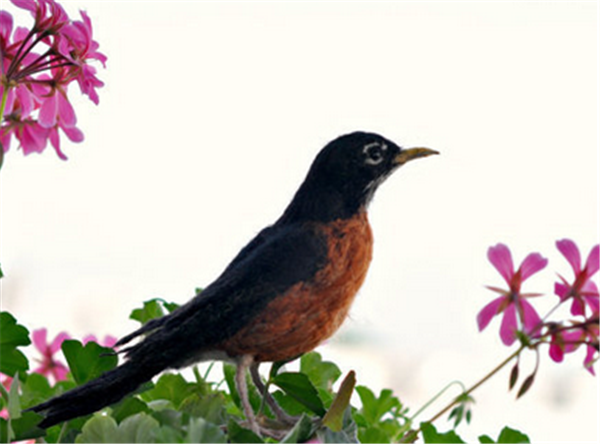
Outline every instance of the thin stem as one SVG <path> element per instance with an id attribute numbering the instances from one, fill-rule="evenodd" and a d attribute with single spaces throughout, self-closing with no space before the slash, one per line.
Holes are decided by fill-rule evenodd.
<path id="1" fill-rule="evenodd" d="M 64 436 L 66 432 L 68 422 L 65 421 L 62 426 L 58 437 L 57 439 L 57 443 L 61 443 Z"/>
<path id="2" fill-rule="evenodd" d="M 470 394 L 483 384 L 502 369 L 505 366 L 521 353 L 527 346 L 522 344 L 519 348 L 498 365 L 480 380 L 459 396 L 454 399 L 445 407 L 435 415 L 427 422 L 432 423 L 444 414 L 454 406 L 458 402 L 460 398 Z"/>
<path id="3" fill-rule="evenodd" d="M 4 117 L 4 111 L 6 106 L 8 93 L 9 91 L 9 86 L 5 85 L 0 103 L 0 124 L 1 124 Z"/>
<path id="4" fill-rule="evenodd" d="M 463 383 L 457 380 L 449 383 L 443 388 L 420 408 L 418 409 L 416 413 L 409 418 L 409 421 L 413 422 L 416 417 L 420 414 L 434 402 L 450 388 L 454 385 L 458 385 L 462 388 L 463 394 L 467 391 Z"/>
<path id="5" fill-rule="evenodd" d="M 14 72 L 22 62 L 28 53 L 42 40 L 49 35 L 47 32 L 42 32 L 25 51 L 22 51 L 28 39 L 33 35 L 34 28 L 30 32 L 19 48 L 17 54 L 13 60 L 7 74 L 7 76 L 9 79 Z"/>
<path id="6" fill-rule="evenodd" d="M 14 58 L 9 66 L 9 69 L 6 75 L 8 79 L 12 73 L 17 67 L 21 60 L 21 54 L 23 50 L 29 39 L 33 36 L 35 32 L 35 25 L 34 28 L 30 30 L 28 34 L 22 42 L 17 51 Z M 32 45 L 30 49 L 34 46 Z"/>

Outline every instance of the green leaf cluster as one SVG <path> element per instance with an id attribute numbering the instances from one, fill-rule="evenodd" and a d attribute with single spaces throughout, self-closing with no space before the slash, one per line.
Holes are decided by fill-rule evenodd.
<path id="1" fill-rule="evenodd" d="M 260 437 L 246 428 L 239 397 L 235 385 L 235 366 L 224 364 L 221 378 L 216 383 L 208 380 L 209 373 L 215 374 L 212 365 L 203 377 L 197 368 L 193 368 L 193 378 L 187 378 L 181 373 L 164 373 L 121 401 L 94 414 L 75 419 L 43 430 L 36 426 L 41 417 L 27 409 L 97 377 L 118 365 L 118 357 L 113 350 L 91 342 L 84 344 L 75 340 L 64 341 L 62 347 L 70 371 L 67 380 L 51 385 L 45 376 L 29 372 L 29 363 L 21 348 L 31 344 L 29 331 L 10 314 L 3 311 L 0 315 L 0 372 L 14 378 L 8 390 L 0 383 L 0 409 L 6 413 L 0 420 L 0 442 L 40 439 L 47 443 L 70 442 L 84 443 L 99 442 L 174 442 L 178 443 L 197 442 L 235 443 L 244 442 L 304 442 L 312 439 L 321 442 L 371 442 L 378 443 L 399 442 L 416 436 L 406 406 L 387 388 L 377 394 L 364 385 L 357 385 L 354 371 L 343 374 L 335 363 L 323 360 L 318 352 L 307 353 L 299 359 L 299 371 L 288 371 L 285 363 L 274 363 L 263 383 L 282 409 L 295 419 L 292 426 L 282 426 L 248 376 L 250 401 L 262 424 L 274 431 L 271 437 Z M 160 299 L 152 299 L 131 313 L 131 318 L 142 324 L 177 309 L 177 305 Z M 454 430 L 439 433 L 431 423 L 421 423 L 420 428 L 424 442 L 463 442 Z M 505 427 L 495 442 L 529 442 L 527 435 Z M 468 420 L 470 399 L 465 399 L 453 413 L 456 424 L 464 417 Z M 480 442 L 494 442 L 488 435 L 481 435 Z M 351 401 L 359 401 L 355 407 Z"/>

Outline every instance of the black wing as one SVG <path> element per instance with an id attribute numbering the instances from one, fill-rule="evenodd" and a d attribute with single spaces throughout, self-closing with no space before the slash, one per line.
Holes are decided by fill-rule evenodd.
<path id="1" fill-rule="evenodd" d="M 325 237 L 312 226 L 301 224 L 272 226 L 262 232 L 242 250 L 218 279 L 190 301 L 166 317 L 156 320 L 150 327 L 146 326 L 121 340 L 121 344 L 146 331 L 152 331 L 144 340 L 126 351 L 128 359 L 141 363 L 160 362 L 165 368 L 185 365 L 201 352 L 209 350 L 211 346 L 229 338 L 246 325 L 265 308 L 268 303 L 298 282 L 310 280 L 325 263 L 327 255 L 327 245 Z"/>

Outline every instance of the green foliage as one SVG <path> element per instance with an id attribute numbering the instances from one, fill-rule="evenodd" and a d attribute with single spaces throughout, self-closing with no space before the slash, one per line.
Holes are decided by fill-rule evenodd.
<path id="1" fill-rule="evenodd" d="M 175 303 L 170 303 L 161 298 L 155 298 L 145 302 L 142 308 L 133 310 L 130 315 L 130 319 L 138 321 L 142 324 L 144 324 L 152 319 L 159 318 L 175 310 L 179 305 Z"/>
<path id="2" fill-rule="evenodd" d="M 9 312 L 0 312 L 0 372 L 5 374 L 11 376 L 18 372 L 25 373 L 29 368 L 28 360 L 18 347 L 22 346 L 26 346 L 31 343 L 28 330 L 24 327 L 18 324 L 15 318 Z"/>
<path id="3" fill-rule="evenodd" d="M 272 381 L 272 383 L 282 389 L 287 394 L 319 416 L 323 416 L 325 413 L 325 408 L 322 401 L 319 396 L 317 391 L 306 374 L 288 372 L 277 375 Z"/>
<path id="4" fill-rule="evenodd" d="M 98 377 L 104 373 L 116 367 L 118 362 L 118 358 L 112 349 L 103 347 L 92 341 L 88 342 L 85 346 L 80 342 L 76 340 L 65 340 L 62 345 L 62 349 L 74 380 L 80 385 Z"/>
<path id="5" fill-rule="evenodd" d="M 157 442 L 213 442 L 220 443 L 303 442 L 314 439 L 324 443 L 345 442 L 397 442 L 422 438 L 426 443 L 445 442 L 464 442 L 454 430 L 442 433 L 429 423 L 422 423 L 419 430 L 411 430 L 412 422 L 407 416 L 408 410 L 389 388 L 376 394 L 366 386 L 356 386 L 356 374 L 350 370 L 339 384 L 342 372 L 335 363 L 324 361 L 319 353 L 312 352 L 300 357 L 300 372 L 285 371 L 285 363 L 274 363 L 264 383 L 285 412 L 296 417 L 294 426 L 278 423 L 248 376 L 250 401 L 262 425 L 270 429 L 277 439 L 268 436 L 260 437 L 247 428 L 235 384 L 235 367 L 224 363 L 222 381 L 209 382 L 194 369 L 192 381 L 178 373 L 165 373 L 119 402 L 95 414 L 82 417 L 43 430 L 36 427 L 42 417 L 27 409 L 95 378 L 116 366 L 118 358 L 112 350 L 91 342 L 85 345 L 75 340 L 64 341 L 62 347 L 70 372 L 67 380 L 51 385 L 44 375 L 26 372 L 30 365 L 18 347 L 30 344 L 29 332 L 8 313 L 1 313 L 2 373 L 16 377 L 7 390 L 0 383 L 0 410 L 5 410 L 9 419 L 0 418 L 0 443 L 39 438 L 49 443 L 66 442 Z M 142 324 L 177 308 L 176 304 L 170 304 L 161 299 L 152 299 L 130 315 Z M 481 435 L 478 441 L 508 443 L 529 442 L 529 437 L 515 430 L 505 427 L 495 441 L 487 435 Z M 457 425 L 463 419 L 469 420 L 472 398 L 464 397 L 455 407 L 451 415 Z M 355 392 L 360 403 L 357 407 L 350 404 Z"/>
<path id="6" fill-rule="evenodd" d="M 530 443 L 529 437 L 525 434 L 519 431 L 512 429 L 508 427 L 504 427 L 501 431 L 497 439 L 495 440 L 486 435 L 482 435 L 478 438 L 480 443 Z"/>
<path id="7" fill-rule="evenodd" d="M 443 433 L 438 432 L 434 426 L 430 423 L 421 423 L 420 429 L 422 433 L 424 442 L 427 443 L 464 443 L 464 441 L 458 436 L 454 430 Z"/>

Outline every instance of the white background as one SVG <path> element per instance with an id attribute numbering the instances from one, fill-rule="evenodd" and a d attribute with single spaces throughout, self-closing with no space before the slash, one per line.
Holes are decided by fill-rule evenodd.
<path id="1" fill-rule="evenodd" d="M 557 299 L 551 294 L 557 271 L 571 278 L 570 269 L 554 247 L 555 240 L 569 236 L 582 247 L 584 258 L 599 238 L 598 147 L 598 2 L 174 2 L 63 1 L 73 18 L 81 7 L 88 12 L 109 66 L 98 74 L 107 86 L 100 90 L 100 107 L 80 97 L 76 84 L 69 91 L 87 140 L 79 145 L 63 143 L 69 161 L 61 162 L 49 147 L 44 154 L 25 157 L 13 145 L 1 173 L 1 216 L 2 310 L 11 310 L 27 328 L 48 327 L 50 338 L 63 329 L 79 338 L 87 334 L 123 336 L 137 325 L 126 317 L 151 296 L 184 303 L 198 286 L 207 286 L 251 237 L 281 214 L 321 146 L 338 135 L 359 129 L 379 132 L 404 146 L 430 146 L 443 154 L 409 164 L 379 190 L 370 212 L 376 243 L 371 272 L 341 332 L 320 351 L 347 371 L 356 369 L 359 383 L 378 389 L 389 386 L 414 411 L 451 380 L 472 384 L 511 352 L 498 339 L 498 319 L 480 335 L 474 322 L 478 310 L 494 296 L 482 286 L 504 284 L 485 258 L 488 247 L 502 241 L 511 247 L 517 263 L 532 250 L 550 258 L 549 267 L 526 283 L 525 290 L 548 292 L 547 298 L 534 301 L 547 310 Z M 598 441 L 598 381 L 582 369 L 583 351 L 567 357 L 566 363 L 554 365 L 543 348 L 541 368 L 532 391 L 518 402 L 507 390 L 508 369 L 477 391 L 472 426 L 458 430 L 471 441 L 484 432 L 496 436 L 504 424 L 527 432 L 535 442 Z M 1 3 L 23 26 L 31 19 L 5 0 Z M 533 369 L 533 359 L 523 361 L 522 375 Z M 419 419 L 425 420 L 435 413 L 435 405 Z"/>

